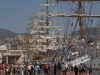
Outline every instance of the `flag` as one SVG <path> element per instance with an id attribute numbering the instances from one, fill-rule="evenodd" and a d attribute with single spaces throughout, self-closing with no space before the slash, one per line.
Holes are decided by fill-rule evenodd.
<path id="1" fill-rule="evenodd" d="M 69 47 L 70 49 L 72 46 L 72 44 L 70 44 Z"/>

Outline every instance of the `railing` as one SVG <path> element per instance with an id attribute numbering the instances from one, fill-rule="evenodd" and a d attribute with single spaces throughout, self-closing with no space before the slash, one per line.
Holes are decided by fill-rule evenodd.
<path id="1" fill-rule="evenodd" d="M 67 62 L 68 65 L 69 63 L 74 65 L 72 66 L 79 65 L 81 63 L 86 63 L 84 62 L 90 61 L 90 57 L 88 55 L 84 55 L 84 56 L 78 58 L 69 62 Z"/>

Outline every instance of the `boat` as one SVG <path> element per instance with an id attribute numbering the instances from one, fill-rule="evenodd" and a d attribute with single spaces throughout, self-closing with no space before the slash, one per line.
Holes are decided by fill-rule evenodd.
<path id="1" fill-rule="evenodd" d="M 100 38 L 99 40 L 98 35 L 100 35 L 100 34 L 96 35 L 92 34 L 91 36 L 91 29 L 93 33 L 92 27 L 93 28 L 94 21 L 96 18 L 99 22 L 100 14 L 98 11 L 96 11 L 93 13 L 92 9 L 93 10 L 95 10 L 99 7 L 98 4 L 99 2 L 100 4 L 100 0 L 53 0 L 55 1 L 59 4 L 63 4 L 61 5 L 62 7 L 65 2 L 67 6 L 68 4 L 68 6 L 66 7 L 67 10 L 67 7 L 72 9 L 71 10 L 72 12 L 69 12 L 68 14 L 68 11 L 66 15 L 66 13 L 57 14 L 56 17 L 72 18 L 67 20 L 70 21 L 68 20 L 72 21 L 71 27 L 73 27 L 72 31 L 72 35 L 71 35 L 72 37 L 71 42 L 69 42 L 67 49 L 66 47 L 67 55 L 66 54 L 68 60 L 69 58 L 71 59 L 68 63 L 67 61 L 67 65 L 69 63 L 73 64 L 73 66 L 78 65 L 81 63 L 87 64 L 88 69 L 89 68 L 92 68 L 93 74 L 94 75 L 100 75 L 100 50 L 99 45 L 100 41 L 99 43 Z M 73 34 L 75 31 L 77 24 L 80 30 L 79 31 L 79 35 L 75 37 L 72 36 Z M 74 45 L 73 46 L 73 47 L 69 49 L 69 45 L 70 43 Z M 75 8 L 77 8 L 76 12 L 74 12 L 72 11 L 76 9 Z M 88 9 L 88 13 L 86 13 L 86 8 L 88 8 L 87 11 Z M 89 9 L 87 6 L 87 5 L 90 7 Z M 92 6 L 95 5 L 95 8 Z M 94 33 L 96 31 L 95 29 Z M 62 8 L 64 9 L 63 6 Z M 70 5 L 71 7 L 69 7 Z M 88 19 L 88 23 L 87 21 Z M 97 9 L 98 10 L 100 9 Z"/>
<path id="2" fill-rule="evenodd" d="M 28 35 L 27 38 L 27 49 L 26 47 L 28 57 L 31 62 L 39 60 L 37 61 L 41 61 L 41 63 L 43 62 L 47 62 L 53 61 L 53 57 L 56 55 L 59 50 L 60 48 L 61 50 L 61 44 L 60 46 L 59 39 L 60 37 L 63 38 L 63 34 L 54 31 L 57 31 L 62 30 L 62 26 L 57 25 L 53 25 L 51 20 L 50 20 L 52 16 L 50 16 L 51 14 L 49 11 L 49 6 L 50 6 L 54 7 L 55 5 L 56 4 L 52 4 L 50 0 L 46 0 L 46 4 L 40 4 L 39 7 L 41 8 L 41 12 L 36 12 L 36 17 L 30 17 L 32 18 L 28 20 L 29 22 L 27 30 Z M 58 42 L 57 40 L 58 38 Z M 48 61 L 47 60 L 48 58 Z"/>
<path id="3" fill-rule="evenodd" d="M 97 37 L 91 34 L 90 33 L 90 32 L 95 21 L 93 21 L 95 17 L 96 18 L 97 18 L 99 22 L 100 15 L 96 14 L 95 16 L 92 12 L 92 8 L 93 4 L 99 3 L 100 1 L 98 0 L 46 0 L 46 4 L 40 4 L 40 7 L 46 6 L 46 12 L 38 12 L 36 14 L 40 20 L 33 20 L 30 27 L 29 31 L 28 31 L 30 36 L 28 37 L 28 51 L 32 52 L 30 53 L 36 53 L 30 55 L 36 55 L 31 57 L 33 61 L 33 57 L 40 56 L 39 53 L 40 52 L 44 52 L 46 53 L 42 55 L 46 57 L 44 57 L 43 60 L 46 60 L 43 62 L 46 62 L 48 57 L 52 59 L 52 57 L 54 62 L 54 60 L 58 61 L 60 60 L 62 61 L 67 63 L 65 64 L 72 63 L 74 67 L 74 65 L 79 65 L 80 63 L 84 63 L 90 65 L 88 66 L 89 68 L 91 64 L 95 74 L 97 71 L 94 70 L 98 69 L 99 69 L 98 71 L 99 75 L 100 73 L 99 74 L 100 67 L 98 66 L 93 65 L 98 63 L 94 61 L 97 60 L 98 62 L 100 55 L 100 50 L 99 45 L 100 43 L 98 38 L 94 38 Z M 63 43 L 61 43 L 57 42 L 57 39 L 58 35 L 52 32 L 54 34 L 50 34 L 50 29 L 51 27 L 56 28 L 59 30 L 62 29 L 60 26 L 54 26 L 51 24 L 50 17 L 62 18 L 65 24 L 65 32 L 63 37 L 64 37 Z M 63 6 L 64 4 L 64 3 L 68 5 L 69 6 L 64 9 L 67 9 L 68 7 L 68 12 L 64 13 L 64 12 L 60 10 L 56 13 L 49 13 L 48 8 L 50 6 L 56 6 L 53 4 L 49 4 L 49 1 L 56 2 L 57 2 L 57 7 L 59 3 L 61 5 L 60 9 L 64 10 Z M 90 6 L 90 10 L 88 9 L 89 10 L 88 14 L 85 13 L 85 9 L 87 8 L 83 7 L 87 5 L 85 3 Z M 51 50 L 55 50 L 52 55 L 52 56 L 49 55 L 50 51 L 53 51 Z M 33 44 L 32 41 L 37 41 L 35 42 L 38 44 Z M 69 29 L 70 29 L 70 34 L 67 33 Z M 80 31 L 75 34 L 76 30 L 78 30 Z M 60 44 L 62 48 L 60 50 L 59 46 Z M 33 46 L 35 46 L 34 50 L 29 50 L 32 49 L 33 49 Z M 53 43 L 52 47 L 49 47 L 51 43 L 52 45 Z M 77 7 L 77 10 L 75 10 L 75 7 Z M 43 45 L 43 42 L 45 42 L 45 45 Z M 40 33 L 37 33 L 37 29 L 38 31 Z M 57 47 L 54 49 L 55 45 Z M 35 25 L 36 23 L 37 25 L 37 26 Z M 30 40 L 31 40 L 30 43 L 29 40 Z M 75 12 L 72 11 L 74 10 Z M 77 33 L 77 36 L 74 35 L 76 35 Z M 45 15 L 45 19 L 44 17 Z M 70 28 L 68 28 L 69 26 Z M 89 29 L 90 27 L 90 31 Z M 51 61 L 50 59 L 49 61 Z M 72 10 L 69 10 L 70 9 Z M 30 34 L 31 33 L 33 34 Z M 31 47 L 32 45 L 32 48 Z"/>
<path id="4" fill-rule="evenodd" d="M 63 59 L 64 62 L 66 62 L 68 64 L 70 63 L 70 64 L 73 64 L 73 66 L 78 65 L 81 63 L 87 64 L 87 67 L 90 68 L 90 66 L 92 66 L 92 70 L 93 70 L 93 75 L 100 75 L 100 64 L 97 63 L 100 63 L 100 48 L 99 48 L 99 44 L 100 42 L 99 42 L 100 39 L 98 37 L 97 35 L 91 34 L 91 31 L 93 32 L 92 28 L 93 29 L 93 24 L 95 24 L 97 21 L 94 20 L 97 19 L 99 21 L 99 18 L 100 18 L 100 13 L 98 11 L 93 11 L 96 10 L 96 9 L 99 10 L 98 8 L 99 7 L 98 4 L 95 3 L 100 3 L 100 0 L 53 0 L 58 3 L 58 5 L 60 5 L 62 7 L 63 10 L 68 9 L 68 11 L 66 10 L 66 12 L 64 13 L 64 11 L 63 11 L 63 14 L 62 13 L 58 14 L 54 17 L 61 18 L 61 17 L 64 17 L 69 23 L 68 23 L 68 25 L 66 25 L 68 27 L 68 25 L 70 25 L 71 26 L 71 29 L 70 30 L 72 29 L 72 31 L 71 31 L 71 39 L 69 37 L 68 40 L 69 40 L 69 42 L 68 45 L 66 46 L 67 48 L 65 50 L 67 52 L 65 56 Z M 75 32 L 75 30 L 77 30 L 77 26 L 78 26 L 79 32 L 78 32 L 78 35 L 75 37 L 75 36 L 73 36 L 75 34 L 74 32 Z M 68 5 L 66 7 L 64 5 Z M 66 18 L 69 18 L 69 19 L 66 19 Z M 69 10 L 70 8 L 71 10 Z M 87 13 L 86 11 L 88 11 Z M 70 20 L 71 22 L 69 22 Z M 98 34 L 99 36 L 100 34 Z M 88 6 L 88 7 L 85 7 Z M 94 31 L 95 32 L 96 30 Z M 88 9 L 86 10 L 86 9 Z M 76 11 L 74 12 L 74 11 Z M 69 23 L 71 23 L 69 24 Z M 97 29 L 98 29 L 99 27 Z M 67 59 L 67 61 L 66 60 Z M 95 5 L 95 6 L 94 5 Z M 94 7 L 93 7 L 94 6 Z M 69 11 L 70 11 L 70 12 Z M 88 21 L 88 22 L 87 21 Z M 97 34 L 97 33 L 96 33 Z M 98 65 L 98 66 L 97 66 Z"/>
<path id="5" fill-rule="evenodd" d="M 64 19 L 65 17 L 66 21 L 69 21 L 67 22 L 72 21 L 68 24 L 66 24 L 66 27 L 70 25 L 71 29 L 69 30 L 73 30 L 71 32 L 71 36 L 72 37 L 68 38 L 69 42 L 68 47 L 72 46 L 73 44 L 73 49 L 77 48 L 78 50 L 80 47 L 81 51 L 79 52 L 77 49 L 75 53 L 74 49 L 72 53 L 71 49 L 69 49 L 70 50 L 66 53 L 70 52 L 71 56 L 72 55 L 76 53 L 76 55 L 79 55 L 79 56 L 82 55 L 88 54 L 92 55 L 91 52 L 94 52 L 96 50 L 98 43 L 97 45 L 97 40 L 99 40 L 99 38 L 95 38 L 95 35 L 91 35 L 90 32 L 92 31 L 88 29 L 92 29 L 93 25 L 92 27 L 94 20 L 93 22 L 94 18 L 98 19 L 99 22 L 100 15 L 94 15 L 92 11 L 94 1 L 95 3 L 99 2 L 98 3 L 100 2 L 99 0 L 53 0 L 55 1 L 59 4 L 63 4 L 61 5 L 63 10 L 61 11 L 65 10 L 64 9 L 62 5 L 65 3 L 70 6 L 69 7 L 71 10 L 66 11 L 66 13 L 60 13 L 52 16 L 59 18 L 63 17 Z M 85 3 L 89 4 L 90 6 L 90 11 L 87 12 L 89 13 L 85 13 L 86 7 L 85 9 L 86 4 Z M 73 36 L 74 33 L 77 27 L 78 27 L 79 31 L 77 36 Z M 88 48 L 94 48 L 94 51 L 90 50 L 92 51 L 87 51 L 90 49 Z M 86 20 L 90 21 L 86 24 L 85 25 L 86 21 Z M 88 50 L 86 50 L 82 47 L 86 47 Z M 76 6 L 77 10 L 75 12 L 75 8 Z M 85 18 L 90 18 L 89 20 Z M 77 52 L 77 50 L 79 53 L 77 54 Z M 67 17 L 68 19 L 66 19 Z M 68 50 L 68 48 L 66 49 Z M 66 8 L 67 10 L 67 7 Z"/>

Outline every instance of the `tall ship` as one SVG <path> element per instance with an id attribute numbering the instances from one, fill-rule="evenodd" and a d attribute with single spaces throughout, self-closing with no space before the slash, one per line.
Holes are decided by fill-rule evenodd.
<path id="1" fill-rule="evenodd" d="M 27 25 L 29 25 L 27 29 L 27 35 L 28 33 L 27 40 L 27 47 L 26 45 L 27 49 L 26 47 L 27 51 L 27 55 L 30 60 L 28 61 L 34 62 L 32 61 L 37 61 L 37 60 L 42 62 L 53 61 L 54 57 L 56 57 L 55 53 L 56 55 L 62 48 L 63 47 L 62 44 L 59 43 L 59 39 L 61 38 L 61 39 L 63 38 L 63 34 L 60 33 L 61 29 L 62 31 L 62 26 L 57 25 L 53 25 L 52 22 L 54 22 L 50 19 L 54 17 L 50 16 L 52 13 L 49 12 L 49 7 L 53 7 L 56 5 L 51 3 L 53 2 L 50 0 L 46 0 L 46 4 L 40 4 L 39 7 L 41 8 L 41 12 L 36 12 L 36 17 L 31 17 L 31 19 L 29 19 L 29 24 Z M 55 15 L 54 12 L 53 15 Z"/>
<path id="2" fill-rule="evenodd" d="M 93 74 L 94 75 L 99 75 L 100 73 L 100 47 L 99 42 L 100 44 L 100 39 L 99 35 L 100 36 L 99 32 L 100 24 L 99 26 L 100 16 L 100 12 L 99 14 L 100 8 L 99 9 L 100 5 L 99 7 L 100 0 L 55 0 L 53 1 L 57 2 L 57 6 L 59 7 L 60 11 L 56 15 L 55 17 L 59 18 L 63 18 L 64 22 L 65 24 L 66 22 L 66 27 L 63 28 L 67 28 L 66 31 L 66 32 L 68 31 L 69 33 L 68 29 L 70 29 L 70 38 L 67 37 L 68 41 L 67 46 L 66 44 L 65 52 L 66 52 L 64 56 L 63 60 L 67 62 L 67 64 L 73 64 L 73 66 L 77 65 L 81 65 L 79 64 L 82 63 L 87 64 L 87 66 L 89 69 L 91 65 L 92 66 Z M 68 34 L 67 32 L 66 34 Z"/>
<path id="3" fill-rule="evenodd" d="M 45 13 L 43 9 L 40 10 L 43 12 L 37 12 L 36 14 L 37 16 L 34 21 L 34 18 L 31 18 L 30 27 L 29 25 L 28 31 L 29 35 L 28 36 L 28 40 L 27 47 L 30 58 L 33 60 L 33 57 L 41 56 L 41 60 L 43 56 L 43 60 L 48 60 L 45 58 L 49 58 L 53 57 L 52 60 L 55 61 L 53 60 L 60 61 L 58 60 L 66 62 L 67 64 L 70 63 L 74 65 L 78 65 L 81 63 L 87 63 L 90 65 L 92 65 L 93 69 L 100 69 L 100 66 L 96 66 L 99 65 L 100 61 L 99 61 L 100 59 L 100 36 L 99 32 L 100 24 L 99 26 L 100 10 L 99 5 L 100 1 L 98 0 L 46 0 L 46 4 L 40 4 L 41 9 L 42 8 L 45 6 L 46 11 Z M 61 25 L 61 26 L 58 25 L 55 26 L 53 25 L 51 19 L 54 18 L 55 18 L 59 20 L 58 24 L 62 24 Z M 57 7 L 54 13 L 50 13 L 49 10 L 49 6 Z M 57 28 L 57 31 L 62 29 L 62 26 L 64 26 L 63 33 L 64 34 L 56 33 L 55 32 Z M 63 40 L 61 41 L 59 41 L 60 36 Z M 56 5 L 56 6 L 53 4 L 50 3 L 55 3 Z M 56 22 L 58 21 L 54 20 L 52 20 Z M 55 28 L 53 32 L 53 30 L 52 28 Z M 96 61 L 97 61 L 99 62 L 95 62 Z M 95 63 L 96 65 L 94 65 Z M 94 28 L 95 27 L 97 28 Z M 33 53 L 35 54 L 32 54 Z"/>

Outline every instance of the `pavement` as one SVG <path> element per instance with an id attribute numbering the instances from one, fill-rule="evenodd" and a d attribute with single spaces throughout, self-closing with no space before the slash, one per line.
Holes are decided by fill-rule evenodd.
<path id="1" fill-rule="evenodd" d="M 75 75 L 74 72 L 67 72 L 67 74 L 66 75 Z M 84 74 L 80 74 L 80 75 L 89 75 L 89 74 L 85 74 L 85 73 Z M 5 75 L 5 74 L 0 74 L 0 75 Z M 17 74 L 13 74 L 13 75 L 17 75 Z M 38 74 L 38 75 L 41 75 L 41 74 Z M 48 74 L 48 75 L 51 75 L 51 74 Z M 9 74 L 12 75 L 12 74 Z M 62 74 L 61 74 L 62 75 Z M 79 74 L 78 75 L 79 75 Z"/>

